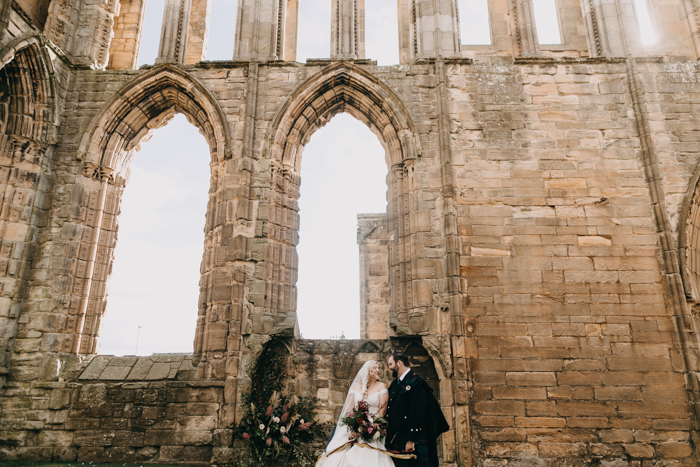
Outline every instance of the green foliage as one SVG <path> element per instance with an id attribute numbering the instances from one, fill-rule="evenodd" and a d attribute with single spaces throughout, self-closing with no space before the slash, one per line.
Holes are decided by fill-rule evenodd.
<path id="1" fill-rule="evenodd" d="M 301 398 L 295 395 L 289 395 L 285 389 L 285 384 L 288 374 L 288 360 L 286 355 L 275 352 L 275 346 L 268 346 L 250 372 L 251 384 L 250 390 L 242 395 L 241 402 L 243 417 L 234 431 L 234 439 L 244 440 L 244 449 L 239 458 L 238 466 L 255 467 L 286 465 L 293 461 L 300 466 L 312 465 L 316 462 L 306 447 L 320 434 L 320 429 L 314 421 L 316 408 L 316 400 L 312 398 Z"/>

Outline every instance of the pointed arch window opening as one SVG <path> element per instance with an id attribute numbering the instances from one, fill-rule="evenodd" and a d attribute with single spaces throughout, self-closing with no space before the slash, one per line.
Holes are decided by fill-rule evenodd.
<path id="1" fill-rule="evenodd" d="M 137 68 L 143 65 L 153 65 L 158 55 L 162 22 L 165 11 L 165 0 L 147 0 L 144 15 L 143 27 L 137 60 Z"/>
<path id="2" fill-rule="evenodd" d="M 99 338 L 101 354 L 128 355 L 149 355 L 156 352 L 192 352 L 198 309 L 199 285 L 204 239 L 203 232 L 210 180 L 208 145 L 196 127 L 190 123 L 179 113 L 167 126 L 156 129 L 150 142 L 141 141 L 143 148 L 134 156 L 129 168 L 130 177 L 122 192 L 119 219 L 119 239 L 114 250 L 112 275 L 108 284 L 107 305 Z"/>
<path id="3" fill-rule="evenodd" d="M 321 131 L 316 131 L 303 149 L 299 206 L 299 268 L 297 313 L 303 338 L 328 338 L 343 335 L 349 338 L 359 338 L 363 332 L 361 328 L 363 300 L 382 301 L 381 292 L 373 289 L 371 297 L 363 296 L 364 284 L 360 283 L 361 259 L 358 245 L 361 236 L 358 227 L 358 214 L 375 213 L 386 219 L 387 193 L 385 151 L 378 139 L 364 124 L 348 114 L 336 115 Z M 376 285 L 382 281 L 382 271 L 388 280 L 388 250 L 383 272 L 380 265 L 372 265 Z M 388 312 L 388 282 L 384 298 Z"/>
<path id="4" fill-rule="evenodd" d="M 365 47 L 366 51 L 365 56 L 367 59 L 376 60 L 379 66 L 394 65 L 399 64 L 399 40 L 397 0 L 366 0 L 366 5 L 365 24 L 366 34 Z"/>
<path id="5" fill-rule="evenodd" d="M 559 15 L 559 8 L 557 0 L 532 0 L 537 31 L 538 41 L 540 45 L 560 45 L 563 43 Z"/>
<path id="6" fill-rule="evenodd" d="M 640 33 L 640 40 L 643 46 L 647 46 L 654 45 L 657 41 L 658 37 L 651 13 L 651 9 L 648 0 L 633 0 L 635 13 Z"/>
<path id="7" fill-rule="evenodd" d="M 235 33 L 236 29 L 238 6 L 239 0 L 211 0 L 210 19 L 208 34 L 208 42 L 206 46 L 206 54 L 204 59 L 210 61 L 228 61 L 232 59 L 234 52 Z"/>
<path id="8" fill-rule="evenodd" d="M 91 123 L 80 144 L 79 157 L 87 169 L 97 168 L 84 173 L 80 183 L 89 201 L 90 214 L 78 227 L 81 232 L 79 250 L 85 252 L 85 266 L 76 272 L 76 285 L 70 289 L 70 314 L 65 324 L 61 347 L 64 352 L 82 354 L 96 354 L 101 320 L 106 304 L 106 290 L 113 250 L 116 245 L 116 222 L 118 218 L 119 201 L 128 172 L 128 159 L 151 130 L 158 128 L 175 112 L 183 113 L 189 122 L 199 129 L 206 142 L 200 152 L 209 153 L 209 164 L 204 163 L 203 168 L 230 158 L 231 137 L 220 107 L 209 91 L 198 81 L 176 67 L 164 66 L 147 72 L 121 89 L 100 111 Z M 201 299 L 198 304 L 199 312 L 207 303 Z M 210 182 L 203 191 L 209 195 Z"/>
<path id="9" fill-rule="evenodd" d="M 330 0 L 312 2 L 300 0 L 299 5 L 299 15 L 298 19 L 299 23 L 297 42 L 297 61 L 302 63 L 309 59 L 325 58 L 329 57 L 331 40 L 331 8 L 332 4 Z"/>
<path id="10" fill-rule="evenodd" d="M 489 0 L 459 0 L 458 4 L 461 44 L 470 46 L 473 45 L 492 45 L 490 21 Z"/>

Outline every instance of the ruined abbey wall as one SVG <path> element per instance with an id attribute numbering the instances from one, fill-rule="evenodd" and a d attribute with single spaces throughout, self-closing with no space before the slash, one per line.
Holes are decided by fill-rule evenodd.
<path id="1" fill-rule="evenodd" d="M 448 465 L 697 465 L 698 311 L 700 285 L 699 140 L 696 120 L 700 102 L 695 0 L 654 2 L 651 11 L 661 38 L 654 48 L 642 47 L 632 2 L 559 1 L 562 46 L 539 45 L 530 1 L 490 2 L 492 45 L 472 47 L 460 44 L 456 1 L 399 1 L 400 66 L 380 66 L 364 57 L 363 19 L 372 6 L 335 5 L 352 20 L 336 22 L 330 59 L 294 62 L 298 2 L 241 2 L 233 61 L 205 62 L 207 2 L 168 0 L 158 64 L 134 70 L 144 7 L 138 1 L 52 0 L 43 29 L 20 2 L 0 5 L 0 155 L 1 191 L 0 299 L 1 339 L 0 460 L 225 463 L 234 461 L 231 434 L 239 413 L 238 400 L 249 384 L 246 371 L 272 342 L 282 343 L 295 367 L 289 390 L 320 399 L 319 421 L 333 420 L 351 375 L 369 358 L 380 359 L 392 349 L 406 350 L 433 386 L 452 429 L 441 437 L 442 461 Z M 108 304 L 107 288 L 117 240 L 121 193 L 128 188 L 129 168 L 142 142 L 177 112 L 185 114 L 210 143 L 212 176 L 206 219 L 197 331 L 192 356 L 98 357 L 100 322 Z M 348 112 L 370 127 L 387 151 L 387 215 L 361 217 L 358 238 L 367 281 L 363 281 L 365 341 L 307 341 L 296 338 L 296 287 L 300 173 L 302 149 L 313 133 L 339 112 Z"/>

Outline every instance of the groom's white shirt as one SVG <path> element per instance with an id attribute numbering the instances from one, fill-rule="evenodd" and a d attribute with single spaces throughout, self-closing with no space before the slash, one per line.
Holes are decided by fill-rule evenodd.
<path id="1" fill-rule="evenodd" d="M 403 380 L 407 374 L 411 371 L 411 368 L 409 368 L 399 377 L 399 381 L 403 381 Z"/>

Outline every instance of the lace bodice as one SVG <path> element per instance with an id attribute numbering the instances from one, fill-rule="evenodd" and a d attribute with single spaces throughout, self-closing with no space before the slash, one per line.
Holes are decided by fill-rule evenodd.
<path id="1" fill-rule="evenodd" d="M 370 407 L 370 412 L 376 412 L 379 410 L 380 402 L 380 394 L 387 394 L 389 393 L 388 389 L 383 389 L 371 395 L 366 399 Z M 362 396 L 363 395 L 352 389 L 351 388 L 350 392 L 354 397 L 354 401 L 353 405 L 355 405 L 362 400 Z"/>

